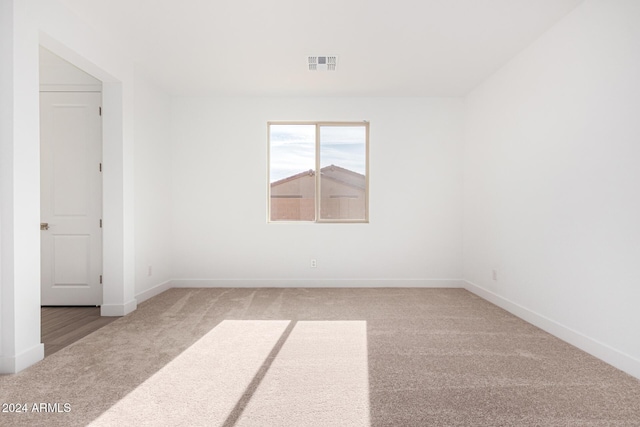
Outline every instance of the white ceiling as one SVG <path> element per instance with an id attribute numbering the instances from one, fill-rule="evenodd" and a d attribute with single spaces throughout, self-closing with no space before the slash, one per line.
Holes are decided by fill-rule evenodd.
<path id="1" fill-rule="evenodd" d="M 579 4 L 581 0 L 240 0 L 61 0 L 90 25 L 132 51 L 128 54 L 159 84 L 172 94 L 319 96 L 457 96 L 465 94 L 503 65 Z M 339 55 L 338 72 L 313 73 L 306 70 L 306 55 Z"/>

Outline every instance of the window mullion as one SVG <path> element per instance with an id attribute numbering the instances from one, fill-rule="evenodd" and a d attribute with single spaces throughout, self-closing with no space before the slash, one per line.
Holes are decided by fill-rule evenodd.
<path id="1" fill-rule="evenodd" d="M 315 220 L 317 223 L 320 219 L 321 205 L 320 207 L 321 201 L 320 195 L 321 187 L 320 189 L 321 181 L 321 170 L 320 166 L 321 162 L 320 155 L 320 124 L 316 122 L 316 128 L 315 147 L 316 151 L 315 162 L 315 183 L 316 187 L 315 196 Z"/>

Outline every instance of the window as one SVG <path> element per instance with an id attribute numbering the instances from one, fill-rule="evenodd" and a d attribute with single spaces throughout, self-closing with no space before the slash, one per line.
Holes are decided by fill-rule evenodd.
<path id="1" fill-rule="evenodd" d="M 269 221 L 355 222 L 368 222 L 368 144 L 369 122 L 311 122 L 299 123 L 271 122 L 268 125 L 269 163 Z"/>

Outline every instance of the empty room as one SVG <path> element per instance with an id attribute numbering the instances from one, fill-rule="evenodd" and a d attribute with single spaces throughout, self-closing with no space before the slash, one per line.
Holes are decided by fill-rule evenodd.
<path id="1" fill-rule="evenodd" d="M 11 426 L 640 426 L 640 0 L 428 0 L 370 1 L 244 0 L 0 0 L 0 426 Z"/>

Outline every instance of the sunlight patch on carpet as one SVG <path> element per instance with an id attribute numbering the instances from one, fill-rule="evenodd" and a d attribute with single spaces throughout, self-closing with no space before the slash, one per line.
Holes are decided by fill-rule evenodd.
<path id="1" fill-rule="evenodd" d="M 91 423 L 94 427 L 121 425 L 148 426 L 296 426 L 370 426 L 367 335 L 366 321 L 300 321 L 292 323 L 287 320 L 225 320 Z"/>
<path id="2" fill-rule="evenodd" d="M 367 335 L 366 321 L 299 321 L 294 328 L 237 422 L 236 426 L 296 426 L 370 426 Z"/>
<path id="3" fill-rule="evenodd" d="M 234 407 L 274 346 L 290 322 L 278 321 L 225 320 L 95 420 L 90 426 L 132 425 L 136 426 L 157 425 L 213 426 L 221 425 Z"/>

